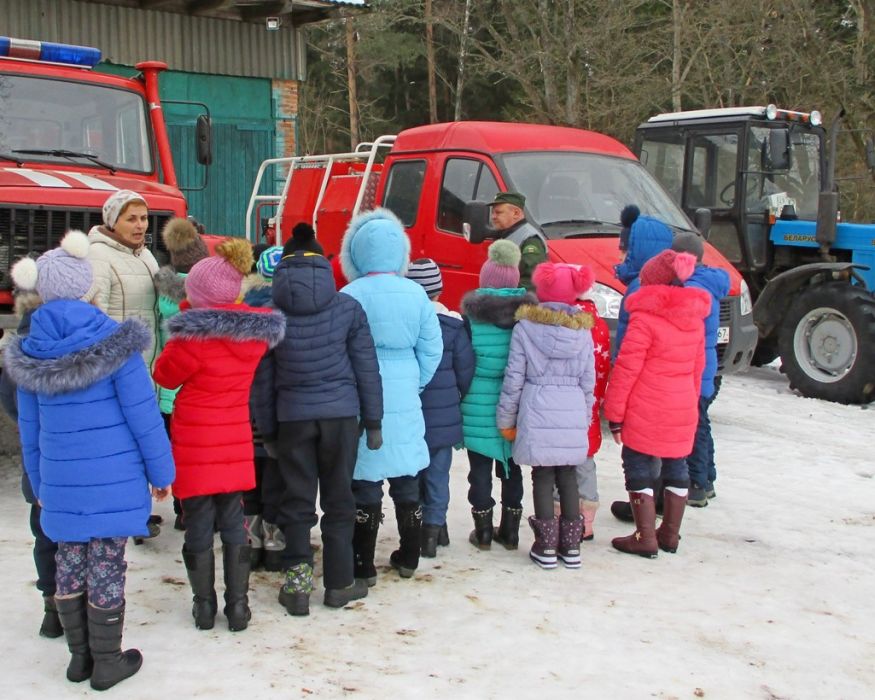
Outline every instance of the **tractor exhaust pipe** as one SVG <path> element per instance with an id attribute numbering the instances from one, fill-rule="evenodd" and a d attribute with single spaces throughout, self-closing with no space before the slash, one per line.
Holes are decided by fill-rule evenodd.
<path id="1" fill-rule="evenodd" d="M 829 255 L 831 247 L 835 240 L 838 211 L 838 193 L 835 186 L 835 177 L 837 142 L 837 137 L 845 111 L 843 107 L 831 122 L 829 133 L 829 147 L 824 190 L 819 193 L 815 238 L 820 247 L 821 256 L 826 260 L 831 260 Z"/>

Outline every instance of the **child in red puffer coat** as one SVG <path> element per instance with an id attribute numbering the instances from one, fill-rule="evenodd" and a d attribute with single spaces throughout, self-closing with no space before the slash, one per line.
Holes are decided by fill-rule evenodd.
<path id="1" fill-rule="evenodd" d="M 622 445 L 623 470 L 637 531 L 628 537 L 616 538 L 611 543 L 619 551 L 655 558 L 659 548 L 669 552 L 676 552 L 689 484 L 689 473 L 685 457 L 691 453 L 698 419 L 698 401 L 705 362 L 704 319 L 710 312 L 711 296 L 701 289 L 681 286 L 695 270 L 696 258 L 689 254 L 666 250 L 649 260 L 642 268 L 639 276 L 641 288 L 627 298 L 626 305 L 631 318 L 611 375 L 604 404 L 604 412 L 616 442 Z M 656 532 L 651 464 L 654 457 L 661 458 L 665 496 L 663 522 Z"/>
<path id="2" fill-rule="evenodd" d="M 172 447 L 178 473 L 172 489 L 181 502 L 186 529 L 183 557 L 193 592 L 193 614 L 197 629 L 212 629 L 217 608 L 214 580 L 214 523 L 222 538 L 226 605 L 224 610 L 231 632 L 245 629 L 251 616 L 247 597 L 250 565 L 250 555 L 242 508 L 242 492 L 255 487 L 254 457 L 249 409 L 250 388 L 260 358 L 284 337 L 285 317 L 267 308 L 255 308 L 239 303 L 243 278 L 250 270 L 253 262 L 251 246 L 244 239 L 232 239 L 217 245 L 216 256 L 201 260 L 192 267 L 185 281 L 186 299 L 180 305 L 180 313 L 168 320 L 169 339 L 154 368 L 154 380 L 166 389 L 181 387 L 176 397 L 171 425 Z"/>

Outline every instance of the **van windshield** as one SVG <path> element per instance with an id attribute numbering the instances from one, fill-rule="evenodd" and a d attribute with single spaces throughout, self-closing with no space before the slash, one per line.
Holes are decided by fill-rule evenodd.
<path id="1" fill-rule="evenodd" d="M 532 219 L 543 228 L 547 237 L 565 237 L 596 228 L 605 231 L 604 224 L 613 225 L 618 232 L 620 212 L 628 204 L 636 204 L 643 214 L 655 217 L 675 228 L 692 229 L 692 225 L 683 213 L 640 163 L 635 160 L 585 153 L 563 152 L 530 152 L 505 154 L 501 159 L 508 177 L 508 188 L 526 195 L 526 209 Z"/>
<path id="2" fill-rule="evenodd" d="M 84 83 L 0 73 L 0 153 L 25 160 L 55 163 L 74 163 L 86 167 L 99 166 L 150 174 L 153 169 L 149 134 L 143 97 L 126 90 Z"/>

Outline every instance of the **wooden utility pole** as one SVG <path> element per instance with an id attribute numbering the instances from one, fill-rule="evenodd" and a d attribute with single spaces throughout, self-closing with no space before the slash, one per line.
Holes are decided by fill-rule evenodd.
<path id="1" fill-rule="evenodd" d="M 347 74 L 350 123 L 350 132 L 351 150 L 354 150 L 359 141 L 359 122 L 356 77 L 355 32 L 352 15 L 345 18 L 346 28 Z"/>
<path id="2" fill-rule="evenodd" d="M 466 0 L 464 18 L 460 43 L 455 100 L 454 121 L 459 121 L 461 118 L 461 103 L 464 81 L 464 72 L 467 48 L 467 39 L 469 30 L 470 12 L 471 0 Z"/>
<path id="3" fill-rule="evenodd" d="M 426 46 L 428 81 L 429 109 L 429 122 L 433 124 L 438 122 L 437 111 L 436 84 L 436 73 L 435 62 L 433 29 L 432 0 L 425 0 L 424 5 L 424 9 L 426 28 Z"/>

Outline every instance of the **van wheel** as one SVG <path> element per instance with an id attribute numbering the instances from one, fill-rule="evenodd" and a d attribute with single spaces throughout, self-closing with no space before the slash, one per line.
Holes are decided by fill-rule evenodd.
<path id="1" fill-rule="evenodd" d="M 823 399 L 847 404 L 866 403 L 875 398 L 875 355 L 872 350 L 875 345 L 875 298 L 865 290 L 845 282 L 831 282 L 812 286 L 800 293 L 789 309 L 781 328 L 778 346 L 782 363 L 782 370 L 788 377 L 791 387 L 807 397 Z"/>

